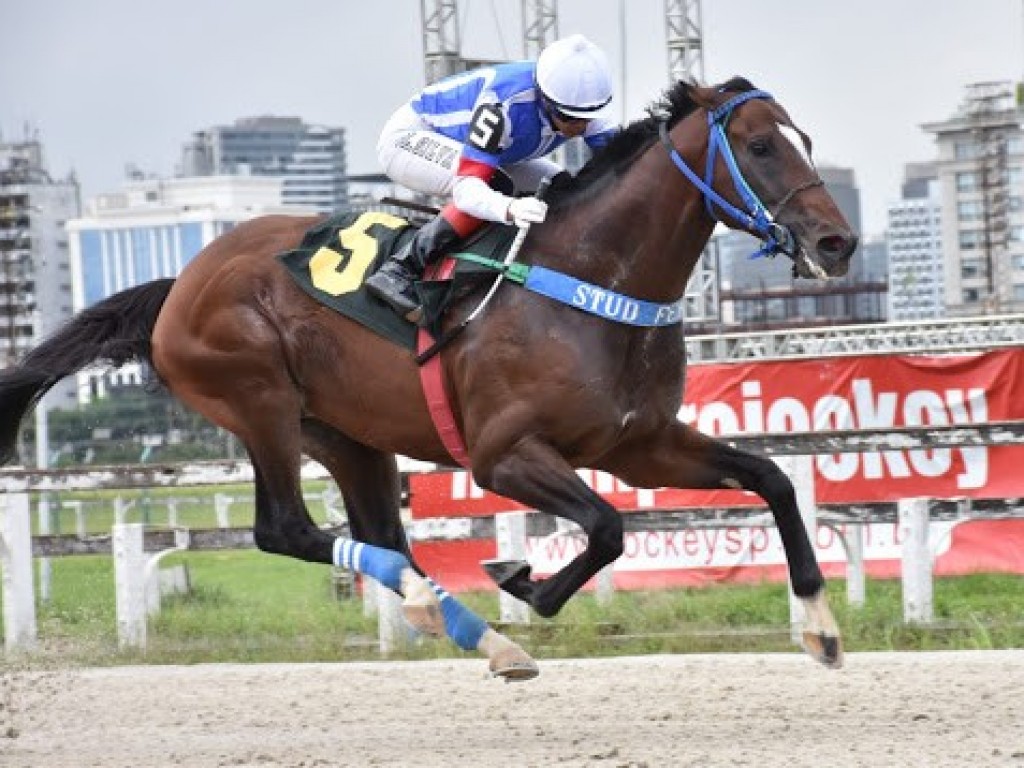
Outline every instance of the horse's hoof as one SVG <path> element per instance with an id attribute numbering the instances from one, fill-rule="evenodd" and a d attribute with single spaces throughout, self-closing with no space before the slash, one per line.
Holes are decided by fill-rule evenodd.
<path id="1" fill-rule="evenodd" d="M 493 559 L 481 561 L 481 565 L 490 578 L 503 588 L 510 582 L 528 579 L 531 572 L 531 566 L 525 560 L 512 560 Z"/>
<path id="2" fill-rule="evenodd" d="M 404 618 L 417 632 L 433 637 L 443 637 L 446 633 L 445 623 L 440 607 L 439 600 L 429 582 L 410 569 L 406 569 L 402 576 L 402 589 L 404 597 L 402 608 Z"/>
<path id="3" fill-rule="evenodd" d="M 492 677 L 502 677 L 506 683 L 517 682 L 524 682 L 536 678 L 540 671 L 536 662 L 518 646 L 513 646 L 497 654 L 491 658 L 489 668 Z"/>
<path id="4" fill-rule="evenodd" d="M 827 634 L 820 632 L 807 632 L 802 633 L 802 644 L 807 653 L 818 662 L 830 669 L 840 669 L 843 664 L 842 642 L 839 636 Z"/>
<path id="5" fill-rule="evenodd" d="M 443 616 L 438 605 L 415 605 L 403 604 L 402 610 L 405 621 L 418 632 L 431 637 L 443 637 L 445 633 L 445 625 Z"/>

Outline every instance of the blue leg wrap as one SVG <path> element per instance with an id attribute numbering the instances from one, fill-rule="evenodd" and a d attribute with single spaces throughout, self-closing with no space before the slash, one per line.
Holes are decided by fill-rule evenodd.
<path id="1" fill-rule="evenodd" d="M 396 592 L 400 589 L 401 572 L 410 565 L 406 557 L 398 552 L 366 544 L 342 537 L 337 537 L 334 543 L 333 552 L 333 561 L 336 566 L 367 575 Z"/>
<path id="2" fill-rule="evenodd" d="M 480 640 L 489 627 L 485 621 L 464 606 L 439 585 L 431 579 L 426 578 L 439 600 L 447 634 L 461 649 L 468 651 L 476 650 Z"/>

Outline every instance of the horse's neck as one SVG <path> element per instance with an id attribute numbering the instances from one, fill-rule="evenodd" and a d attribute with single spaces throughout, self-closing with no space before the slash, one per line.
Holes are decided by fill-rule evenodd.
<path id="1" fill-rule="evenodd" d="M 656 143 L 634 162 L 625 174 L 600 195 L 565 212 L 559 219 L 550 242 L 558 254 L 551 266 L 569 271 L 577 277 L 630 296 L 650 301 L 669 302 L 682 296 L 689 278 L 715 225 L 704 212 L 700 194 L 672 164 L 660 143 Z"/>

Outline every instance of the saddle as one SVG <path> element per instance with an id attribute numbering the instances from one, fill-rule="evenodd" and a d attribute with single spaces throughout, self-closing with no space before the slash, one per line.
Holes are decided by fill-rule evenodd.
<path id="1" fill-rule="evenodd" d="M 404 218 L 377 211 L 347 211 L 332 215 L 307 231 L 298 247 L 279 255 L 279 260 L 299 286 L 314 299 L 366 327 L 392 342 L 413 350 L 417 348 L 417 326 L 396 314 L 391 308 L 366 293 L 362 283 L 388 256 L 402 248 L 414 234 L 418 226 Z M 450 305 L 497 275 L 493 269 L 456 259 L 452 266 L 450 255 L 438 262 L 439 269 L 431 269 L 417 287 L 424 309 L 420 324 L 436 338 L 440 333 L 440 323 Z M 518 230 L 512 225 L 492 224 L 481 229 L 458 247 L 457 251 L 499 261 L 505 257 Z"/>

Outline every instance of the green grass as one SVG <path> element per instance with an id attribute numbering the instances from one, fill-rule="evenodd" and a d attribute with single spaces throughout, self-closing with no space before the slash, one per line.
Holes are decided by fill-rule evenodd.
<path id="1" fill-rule="evenodd" d="M 162 611 L 149 622 L 147 652 L 117 650 L 112 562 L 107 556 L 52 558 L 52 599 L 39 607 L 40 659 L 82 664 L 159 663 L 193 663 L 219 661 L 329 661 L 380 658 L 376 648 L 376 619 L 364 617 L 361 599 L 335 599 L 329 568 L 254 551 L 182 553 L 167 557 L 162 565 L 188 564 L 193 587 L 192 594 L 165 600 Z M 703 588 L 645 592 L 618 592 L 608 604 L 599 605 L 589 593 L 576 596 L 554 620 L 534 619 L 530 626 L 500 627 L 539 657 L 657 653 L 791 651 L 788 602 L 784 584 L 718 585 Z M 1024 577 L 1008 575 L 975 575 L 934 581 L 935 624 L 927 627 L 903 625 L 899 580 L 869 580 L 864 608 L 847 606 L 844 581 L 830 582 L 830 598 L 848 650 L 1024 648 Z M 450 641 L 420 640 L 400 657 L 427 658 L 463 655 Z M 497 595 L 485 593 L 460 596 L 468 606 L 492 622 L 498 614 Z"/>
<path id="2" fill-rule="evenodd" d="M 215 494 L 224 494 L 235 500 L 229 507 L 229 522 L 231 526 L 243 527 L 252 525 L 254 514 L 253 488 L 251 484 L 241 484 L 195 488 L 165 488 L 49 493 L 50 507 L 51 533 L 73 534 L 77 531 L 76 512 L 71 503 L 82 502 L 85 521 L 85 529 L 87 534 L 108 534 L 114 522 L 114 499 L 120 497 L 127 506 L 126 523 L 141 522 L 156 525 L 166 525 L 168 521 L 168 501 L 177 501 L 178 525 L 192 528 L 205 528 L 218 527 L 214 501 Z M 311 516 L 319 523 L 325 520 L 325 510 L 319 499 L 309 498 L 307 503 Z M 326 481 L 306 481 L 303 492 L 308 495 L 320 494 L 326 485 Z M 32 512 L 33 533 L 38 533 L 38 514 Z M 33 496 L 32 505 L 35 511 L 38 499 Z"/>

